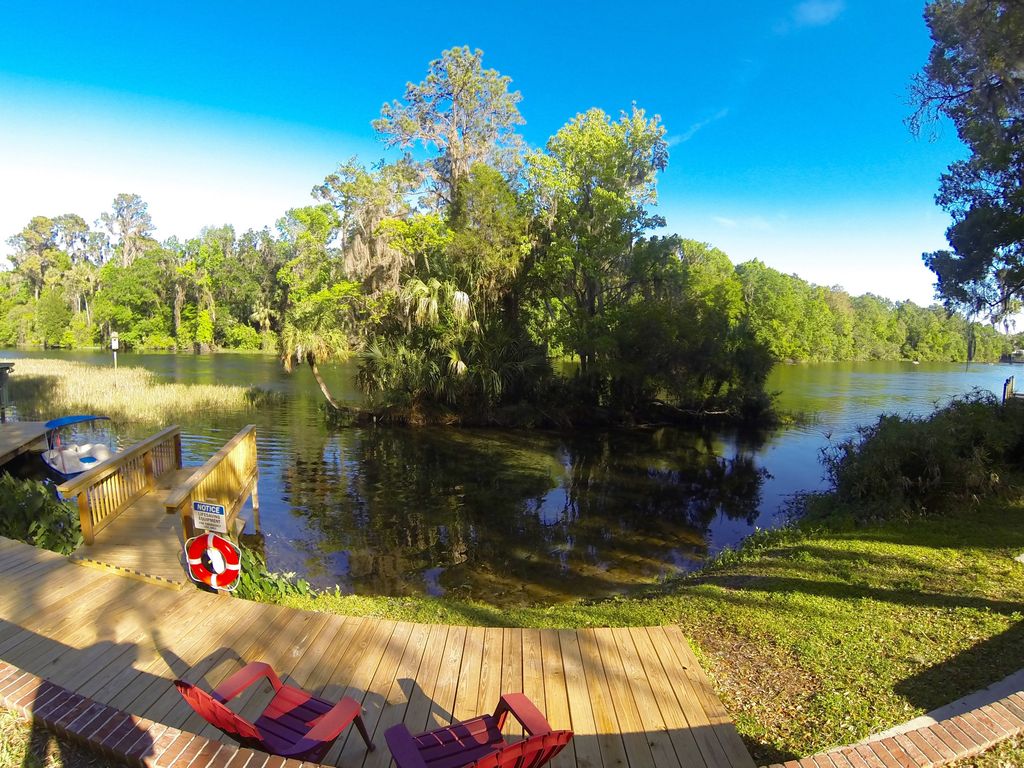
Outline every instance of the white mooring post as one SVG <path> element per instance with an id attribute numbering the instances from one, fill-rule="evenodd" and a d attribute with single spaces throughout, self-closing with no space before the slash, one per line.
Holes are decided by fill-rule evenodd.
<path id="1" fill-rule="evenodd" d="M 117 368 L 117 353 L 119 346 L 119 337 L 117 332 L 111 332 L 110 338 L 110 342 L 111 348 L 113 352 L 113 362 L 115 373 Z"/>

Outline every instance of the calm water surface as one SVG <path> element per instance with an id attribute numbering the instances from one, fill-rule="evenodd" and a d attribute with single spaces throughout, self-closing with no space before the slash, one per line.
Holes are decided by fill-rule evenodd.
<path id="1" fill-rule="evenodd" d="M 699 566 L 708 556 L 737 543 L 755 529 L 780 525 L 792 494 L 823 487 L 819 450 L 887 412 L 922 414 L 955 395 L 977 388 L 998 392 L 1013 366 L 888 363 L 851 363 L 778 366 L 768 383 L 782 409 L 808 415 L 808 423 L 758 435 L 661 429 L 647 432 L 573 433 L 385 427 L 328 429 L 323 422 L 320 393 L 307 369 L 286 376 L 274 356 L 122 354 L 121 364 L 143 366 L 175 382 L 255 385 L 286 394 L 281 403 L 258 411 L 213 414 L 182 423 L 185 463 L 201 464 L 245 423 L 258 424 L 259 489 L 266 553 L 272 570 L 299 573 L 315 584 L 363 594 L 445 594 L 506 604 L 619 594 Z M 57 357 L 107 365 L 110 357 L 100 353 L 6 351 L 2 358 Z M 343 400 L 358 401 L 349 368 L 338 366 L 326 372 L 333 389 Z M 127 423 L 114 426 L 122 446 L 155 430 Z M 23 410 L 23 418 L 52 418 L 63 414 L 34 414 Z"/>

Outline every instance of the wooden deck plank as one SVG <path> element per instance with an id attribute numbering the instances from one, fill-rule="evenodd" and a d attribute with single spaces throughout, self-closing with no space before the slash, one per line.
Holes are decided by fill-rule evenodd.
<path id="1" fill-rule="evenodd" d="M 501 683 L 503 644 L 503 633 L 501 628 L 489 627 L 484 629 L 484 641 L 479 678 L 477 704 L 475 711 L 476 715 L 494 711 L 502 692 Z"/>
<path id="2" fill-rule="evenodd" d="M 95 611 L 101 612 L 108 606 L 114 606 L 116 598 L 109 594 L 104 583 L 93 583 L 88 589 L 62 600 L 44 613 L 38 612 L 24 622 L 24 633 L 5 640 L 0 649 L 3 659 L 13 664 L 29 663 L 41 656 L 47 656 L 54 651 L 43 641 L 60 634 L 63 639 L 84 625 L 89 626 L 87 619 Z M 73 650 L 72 646 L 67 646 L 68 650 Z"/>
<path id="3" fill-rule="evenodd" d="M 649 637 L 645 631 L 628 630 L 617 633 L 616 637 L 627 674 L 631 676 L 634 693 L 638 696 L 638 704 L 657 726 L 666 730 L 680 764 L 684 766 L 704 764 L 704 760 L 693 734 L 665 675 Z"/>
<path id="4" fill-rule="evenodd" d="M 312 615 L 284 609 L 265 613 L 266 626 L 259 627 L 248 637 L 237 636 L 232 631 L 229 642 L 222 642 L 219 648 L 209 651 L 201 664 L 192 670 L 194 674 L 202 669 L 203 685 L 213 689 L 235 671 L 252 660 L 264 660 L 274 666 L 274 662 L 281 663 L 284 651 L 295 637 L 306 631 Z M 252 721 L 272 698 L 273 692 L 269 681 L 264 680 L 249 688 L 232 703 L 231 708 Z M 173 695 L 174 706 L 167 716 L 176 721 L 181 720 L 194 731 L 201 722 L 200 718 L 175 691 Z M 236 601 L 224 599 L 229 604 Z M 230 611 L 233 607 L 223 609 Z"/>
<path id="5" fill-rule="evenodd" d="M 559 633 L 554 630 L 541 630 L 539 634 L 544 674 L 545 704 L 544 712 L 549 723 L 555 730 L 572 729 L 573 725 L 570 709 L 570 698 L 566 682 L 567 673 L 563 666 L 563 653 L 560 646 Z M 579 764 L 577 760 L 577 745 L 573 740 L 551 763 L 556 768 L 564 768 Z M 599 768 L 601 764 L 599 755 L 596 762 L 587 759 L 586 754 L 587 743 L 584 743 L 584 768 Z M 578 671 L 582 678 L 582 667 Z"/>
<path id="6" fill-rule="evenodd" d="M 331 646 L 339 650 L 326 657 L 322 663 L 307 674 L 305 687 L 320 696 L 332 700 L 338 700 L 346 689 L 354 668 L 351 659 L 357 657 L 367 646 L 375 630 L 379 628 L 375 622 L 363 616 L 348 620 L 340 629 Z"/>
<path id="7" fill-rule="evenodd" d="M 140 675 L 150 675 L 162 667 L 165 671 L 167 666 L 160 654 L 152 632 L 147 632 L 145 637 L 137 646 L 138 651 L 137 656 L 130 664 L 125 664 L 113 675 L 97 676 L 77 690 L 83 695 L 100 701 L 104 701 L 133 684 Z M 175 626 L 186 625 L 193 617 L 192 611 L 194 607 L 189 595 L 184 592 L 178 592 L 179 598 L 174 608 L 163 617 L 161 624 Z"/>
<path id="8" fill-rule="evenodd" d="M 614 712 L 626 751 L 630 768 L 651 768 L 672 765 L 677 757 L 666 737 L 662 742 L 656 756 L 653 749 L 655 745 L 650 738 L 647 725 L 637 705 L 630 681 L 623 664 L 615 640 L 615 630 L 607 628 L 597 628 L 591 631 L 599 652 Z"/>
<path id="9" fill-rule="evenodd" d="M 112 693 L 107 703 L 118 708 L 140 716 L 158 699 L 165 693 L 171 680 L 187 675 L 190 664 L 202 658 L 196 651 L 211 642 L 211 637 L 234 628 L 239 623 L 233 615 L 214 615 L 212 619 L 205 620 L 201 632 L 196 631 L 195 625 L 196 607 L 193 599 L 191 619 L 157 628 L 151 633 L 150 638 L 153 654 L 140 675 L 136 676 L 120 690 Z M 253 605 L 253 612 L 259 612 L 261 607 Z M 149 649 L 150 643 L 143 647 Z"/>
<path id="10" fill-rule="evenodd" d="M 423 661 L 431 629 L 429 625 L 415 624 L 412 628 L 404 653 L 383 703 L 382 708 L 375 730 L 371 732 L 371 738 L 376 744 L 385 745 L 384 734 L 388 728 L 404 721 L 409 702 L 409 683 L 415 679 Z M 367 755 L 363 763 L 365 768 L 386 768 L 391 763 L 387 748 L 380 748 Z M 366 748 L 355 729 L 349 729 L 348 742 L 349 754 L 354 756 L 359 750 Z"/>
<path id="11" fill-rule="evenodd" d="M 426 647 L 419 672 L 408 693 L 409 701 L 404 722 L 413 734 L 418 734 L 426 730 L 431 708 L 442 667 L 449 629 L 448 625 L 432 625 L 426 643 Z"/>
<path id="12" fill-rule="evenodd" d="M 664 674 L 668 680 L 675 694 L 680 708 L 685 714 L 688 725 L 694 736 L 706 765 L 710 768 L 723 768 L 730 764 L 728 756 L 714 732 L 712 724 L 708 717 L 693 688 L 693 684 L 686 671 L 685 664 L 681 663 L 672 650 L 669 640 L 660 627 L 637 628 L 635 635 L 646 634 L 651 644 L 652 655 L 659 660 Z"/>
<path id="13" fill-rule="evenodd" d="M 350 696 L 360 702 L 364 707 L 364 723 L 366 705 L 373 706 L 372 693 L 373 682 L 383 661 L 389 650 L 394 654 L 394 646 L 408 638 L 399 637 L 396 641 L 395 636 L 404 625 L 394 621 L 367 621 L 369 631 L 362 636 L 360 644 L 352 647 L 335 669 L 338 682 L 329 683 L 320 695 L 330 700 L 337 700 L 344 696 Z M 337 760 L 345 744 L 340 738 L 325 759 Z M 373 730 L 370 724 L 366 723 L 368 731 L 372 734 Z"/>
<path id="14" fill-rule="evenodd" d="M 629 764 L 613 698 L 606 676 L 593 629 L 586 629 L 575 633 L 567 631 L 563 632 L 564 644 L 578 641 L 580 656 L 587 682 L 587 688 L 597 734 L 597 742 L 605 768 L 622 768 Z M 646 762 L 636 768 L 648 768 Z M 651 761 L 648 750 L 647 762 Z"/>
<path id="15" fill-rule="evenodd" d="M 334 643 L 338 642 L 338 637 L 345 629 L 347 623 L 354 621 L 349 617 L 334 615 L 328 615 L 325 625 L 321 629 L 314 640 L 310 642 L 289 674 L 283 680 L 304 688 L 311 688 L 308 682 L 313 671 L 318 667 L 325 656 L 331 653 Z"/>
<path id="16" fill-rule="evenodd" d="M 502 661 L 500 689 L 501 694 L 509 693 L 524 692 L 523 645 L 523 630 L 518 628 L 503 628 Z M 507 717 L 503 732 L 506 740 L 517 741 L 523 736 L 523 730 L 514 717 Z M 544 700 L 542 695 L 539 700 Z"/>
<path id="17" fill-rule="evenodd" d="M 97 638 L 91 648 L 84 654 L 66 654 L 51 672 L 41 675 L 71 690 L 80 691 L 95 677 L 106 679 L 116 674 L 116 669 L 130 665 L 137 656 L 139 646 L 144 640 L 152 623 L 163 622 L 165 613 L 172 612 L 181 594 L 168 592 L 166 597 L 150 596 L 147 602 L 145 616 L 131 609 L 119 613 L 119 618 L 112 630 Z M 69 638 L 65 642 L 75 642 Z"/>
<path id="18" fill-rule="evenodd" d="M 485 631 L 483 627 L 468 627 L 461 664 L 458 674 L 458 686 L 452 712 L 453 720 L 464 721 L 472 718 L 480 714 L 477 710 L 481 666 L 482 662 Z"/>
<path id="19" fill-rule="evenodd" d="M 17 598 L 21 605 L 13 609 L 5 609 L 3 615 L 4 624 L 0 632 L 0 658 L 5 658 L 6 654 L 22 641 L 32 638 L 40 639 L 39 630 L 59 627 L 68 613 L 86 601 L 88 595 L 105 593 L 106 586 L 101 579 L 86 578 L 65 581 L 47 590 L 41 595 L 18 593 Z"/>
<path id="20" fill-rule="evenodd" d="M 174 676 L 195 684 L 203 684 L 205 673 L 216 658 L 225 638 L 230 635 L 237 624 L 236 613 L 225 611 L 211 613 L 209 601 L 205 600 L 197 607 L 196 616 L 204 617 L 201 627 L 197 628 L 195 623 L 174 627 L 163 627 L 155 640 L 158 648 L 171 674 L 166 677 L 162 675 L 149 682 L 125 708 L 128 712 L 160 722 L 172 723 L 161 718 L 181 700 L 171 682 Z M 224 599 L 200 593 L 193 593 L 209 599 Z M 276 606 L 258 606 L 264 615 L 267 608 L 279 608 Z M 286 610 L 278 609 L 283 623 Z"/>
<path id="21" fill-rule="evenodd" d="M 41 448 L 46 446 L 41 443 L 47 431 L 44 422 L 37 422 L 24 421 L 20 422 L 6 422 L 0 425 L 0 465 L 7 463 L 18 456 L 31 450 L 39 443 Z"/>
<path id="22" fill-rule="evenodd" d="M 731 766 L 756 767 L 725 709 L 715 694 L 709 679 L 693 654 L 688 642 L 679 627 L 674 625 L 660 628 L 669 641 L 669 646 L 675 653 L 680 662 L 686 665 L 688 674 L 692 681 L 702 707 L 708 715 L 716 735 L 727 755 Z"/>
<path id="23" fill-rule="evenodd" d="M 542 650 L 541 645 L 540 631 L 535 629 L 522 629 L 522 686 L 521 691 L 540 708 L 545 707 L 545 691 Z"/>
<path id="24" fill-rule="evenodd" d="M 449 628 L 442 661 L 427 722 L 421 730 L 430 730 L 448 725 L 452 722 L 461 666 L 466 643 L 467 627 L 461 626 L 454 626 Z"/>
<path id="25" fill-rule="evenodd" d="M 341 757 L 341 765 L 383 768 L 389 760 L 382 733 L 398 721 L 417 732 L 491 710 L 500 693 L 522 691 L 538 704 L 554 727 L 572 728 L 577 736 L 554 764 L 568 768 L 673 768 L 751 768 L 753 763 L 678 628 L 571 630 L 502 629 L 413 624 L 311 613 L 132 580 L 0 539 L 0 660 L 20 661 L 96 700 L 180 728 L 224 738 L 196 717 L 170 684 L 178 674 L 210 689 L 245 662 L 262 657 L 285 679 L 333 700 L 351 694 L 367 707 L 367 722 L 379 751 L 368 753 L 354 729 L 345 732 L 327 761 Z M 243 713 L 254 714 L 269 691 L 256 691 L 236 704 Z"/>
<path id="26" fill-rule="evenodd" d="M 366 695 L 363 699 L 363 717 L 368 733 L 375 735 L 384 707 L 385 702 L 405 653 L 411 635 L 415 625 L 407 622 L 399 622 L 395 627 L 389 642 L 381 656 L 369 685 L 365 687 Z M 348 763 L 356 762 L 364 755 L 365 747 L 360 737 L 352 738 L 353 729 L 348 729 L 337 741 L 327 755 L 327 762 L 336 765 L 340 757 Z M 381 745 L 380 739 L 374 742 Z"/>

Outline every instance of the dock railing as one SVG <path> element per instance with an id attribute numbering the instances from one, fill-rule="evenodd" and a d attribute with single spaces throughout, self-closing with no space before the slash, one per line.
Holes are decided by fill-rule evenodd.
<path id="1" fill-rule="evenodd" d="M 175 488 L 168 496 L 165 503 L 167 513 L 180 515 L 183 533 L 186 539 L 196 534 L 192 514 L 192 503 L 197 502 L 221 505 L 225 507 L 225 523 L 229 534 L 234 534 L 234 524 L 247 498 L 251 496 L 255 526 L 259 529 L 257 481 L 258 474 L 255 425 L 249 425 L 244 428 L 186 480 Z"/>
<path id="2" fill-rule="evenodd" d="M 82 534 L 86 544 L 92 544 L 97 534 L 136 500 L 156 487 L 156 480 L 165 474 L 182 467 L 180 426 L 171 426 L 119 453 L 95 467 L 61 484 L 57 489 L 64 498 L 77 498 Z"/>

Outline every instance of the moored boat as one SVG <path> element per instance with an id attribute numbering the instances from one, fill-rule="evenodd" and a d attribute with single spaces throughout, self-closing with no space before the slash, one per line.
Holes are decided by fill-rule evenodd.
<path id="1" fill-rule="evenodd" d="M 94 467 L 113 456 L 116 452 L 108 444 L 101 441 L 87 442 L 71 442 L 62 437 L 61 430 L 69 426 L 110 419 L 106 416 L 86 415 L 75 415 L 63 417 L 46 422 L 47 449 L 41 455 L 43 461 L 52 472 L 64 479 L 70 479 Z"/>

